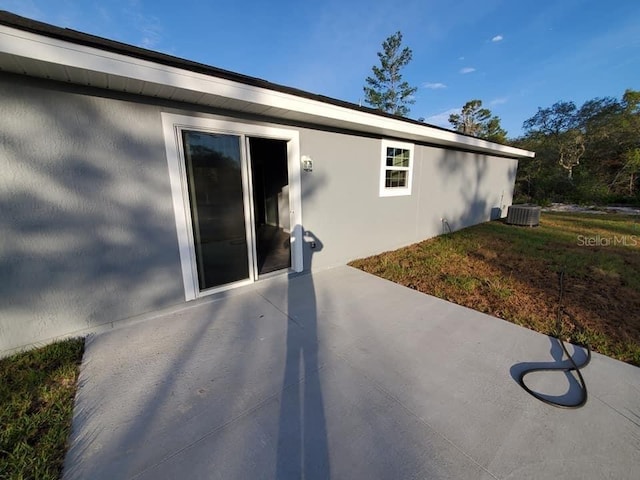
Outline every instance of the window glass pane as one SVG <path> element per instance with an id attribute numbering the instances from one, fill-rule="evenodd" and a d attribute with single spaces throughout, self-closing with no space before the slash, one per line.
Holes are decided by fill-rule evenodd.
<path id="1" fill-rule="evenodd" d="M 387 147 L 386 166 L 409 167 L 409 160 L 410 152 L 409 150 Z"/>
<path id="2" fill-rule="evenodd" d="M 409 165 L 409 154 L 410 154 L 409 150 L 400 150 L 397 156 L 397 161 L 396 166 L 408 167 Z"/>
<path id="3" fill-rule="evenodd" d="M 407 185 L 407 171 L 386 170 L 385 175 L 385 186 L 388 188 L 405 188 Z"/>
<path id="4" fill-rule="evenodd" d="M 240 137 L 232 135 L 213 134 L 201 132 L 183 131 L 183 140 L 188 179 L 188 184 L 199 278 L 200 290 L 248 278 L 249 274 L 241 169 Z"/>
<path id="5" fill-rule="evenodd" d="M 387 147 L 386 158 L 386 166 L 393 166 L 394 149 L 390 147 Z"/>

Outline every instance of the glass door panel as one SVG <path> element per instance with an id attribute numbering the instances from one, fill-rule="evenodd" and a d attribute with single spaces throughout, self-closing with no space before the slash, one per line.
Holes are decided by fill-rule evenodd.
<path id="1" fill-rule="evenodd" d="M 198 272 L 199 288 L 203 290 L 249 278 L 249 263 L 243 192 L 241 153 L 241 137 L 233 135 L 218 134 L 182 130 L 196 260 Z"/>

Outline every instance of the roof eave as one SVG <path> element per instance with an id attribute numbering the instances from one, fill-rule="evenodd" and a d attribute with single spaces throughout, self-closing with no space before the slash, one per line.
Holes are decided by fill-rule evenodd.
<path id="1" fill-rule="evenodd" d="M 336 128 L 342 128 L 492 154 L 514 158 L 532 158 L 533 152 L 490 142 L 411 120 L 386 114 L 352 104 L 272 84 L 264 81 L 146 50 L 28 20 L 28 27 L 8 23 L 5 12 L 0 15 L 0 70 L 73 83 L 164 98 L 209 106 L 218 106 L 285 119 L 294 120 Z M 85 37 L 87 41 L 82 43 L 77 40 Z M 16 16 L 9 14 L 13 22 Z"/>

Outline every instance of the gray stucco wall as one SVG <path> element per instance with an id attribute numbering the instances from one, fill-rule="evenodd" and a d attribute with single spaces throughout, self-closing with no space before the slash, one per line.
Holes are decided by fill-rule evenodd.
<path id="1" fill-rule="evenodd" d="M 180 302 L 184 297 L 181 280 L 175 227 L 160 118 L 157 108 L 94 96 L 72 94 L 52 88 L 41 88 L 42 83 L 0 74 L 0 230 L 0 351 L 36 342 Z"/>
<path id="2" fill-rule="evenodd" d="M 313 268 L 323 268 L 346 263 L 351 260 L 408 245 L 442 233 L 444 218 L 453 231 L 501 216 L 499 210 L 511 204 L 517 164 L 517 160 L 416 145 L 412 194 L 408 196 L 379 197 L 379 184 L 381 153 L 381 140 L 342 134 L 301 129 L 301 153 L 314 159 L 314 172 L 302 173 L 304 229 L 310 229 L 322 242 L 324 248 L 313 257 Z"/>
<path id="3" fill-rule="evenodd" d="M 190 111 L 177 104 L 155 104 L 149 99 L 139 103 L 134 96 L 117 95 L 0 73 L 0 229 L 0 352 L 43 341 L 184 302 L 184 294 L 161 120 L 161 111 L 198 116 L 210 114 Z M 322 249 L 313 254 L 313 269 L 325 268 L 442 234 L 442 217 L 454 230 L 490 219 L 492 208 L 509 205 L 518 161 L 416 145 L 412 196 L 379 198 L 381 139 L 299 127 L 301 154 L 313 157 L 315 169 L 301 174 L 303 227 L 321 241 Z M 307 249 L 305 270 L 311 257 Z"/>

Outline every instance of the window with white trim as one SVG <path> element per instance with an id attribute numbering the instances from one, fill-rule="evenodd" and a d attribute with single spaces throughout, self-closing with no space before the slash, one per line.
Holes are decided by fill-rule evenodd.
<path id="1" fill-rule="evenodd" d="M 381 153 L 380 190 L 379 194 L 381 197 L 386 196 L 395 196 L 410 195 L 412 178 L 414 144 L 384 140 L 383 139 Z"/>

